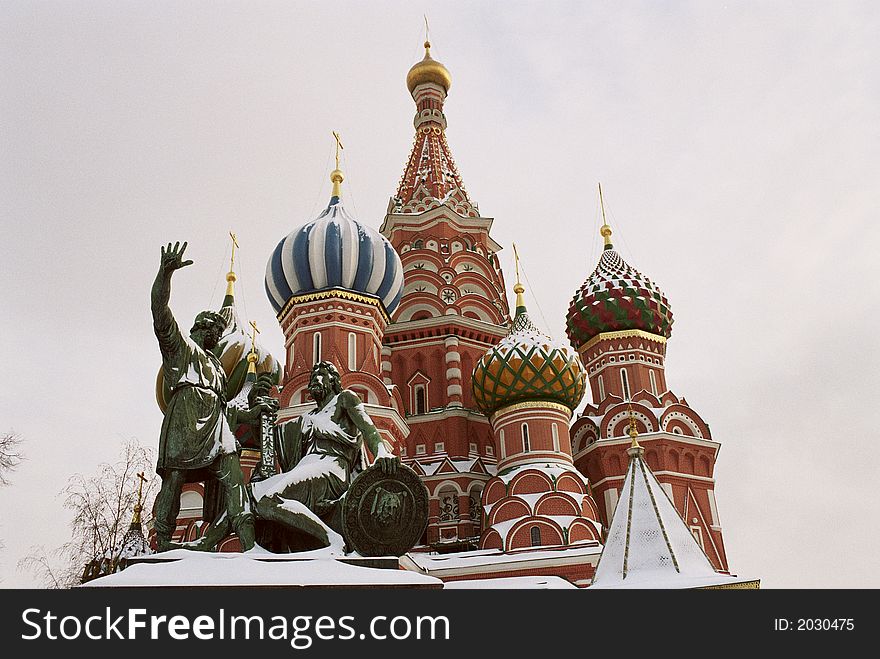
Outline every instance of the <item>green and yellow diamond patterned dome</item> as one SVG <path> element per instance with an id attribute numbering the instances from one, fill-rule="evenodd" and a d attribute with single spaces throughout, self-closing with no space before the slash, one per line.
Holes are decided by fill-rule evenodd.
<path id="1" fill-rule="evenodd" d="M 586 374 L 579 357 L 567 347 L 556 343 L 549 337 L 541 333 L 530 319 L 522 298 L 523 287 L 518 282 L 514 289 L 517 294 L 516 314 L 509 335 L 481 357 L 474 370 L 472 384 L 475 402 L 484 414 L 489 415 L 504 407 L 520 402 L 531 401 L 547 401 L 561 404 L 572 410 L 578 406 L 585 392 Z"/>

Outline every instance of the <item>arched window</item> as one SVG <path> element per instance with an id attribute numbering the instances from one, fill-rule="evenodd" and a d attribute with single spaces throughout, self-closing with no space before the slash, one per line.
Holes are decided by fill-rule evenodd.
<path id="1" fill-rule="evenodd" d="M 414 391 L 415 401 L 415 415 L 425 414 L 427 410 L 426 399 L 426 392 L 424 384 L 415 385 Z"/>
<path id="2" fill-rule="evenodd" d="M 552 440 L 553 444 L 553 450 L 557 452 L 560 451 L 560 445 L 558 431 L 558 425 L 554 422 L 551 427 Z"/>
<path id="3" fill-rule="evenodd" d="M 355 333 L 351 332 L 348 335 L 348 366 L 350 371 L 357 370 L 357 337 Z"/>
<path id="4" fill-rule="evenodd" d="M 630 391 L 627 372 L 625 368 L 622 368 L 620 372 L 621 374 L 621 381 L 625 400 L 630 400 Z"/>
<path id="5" fill-rule="evenodd" d="M 540 527 L 536 526 L 532 526 L 530 532 L 531 546 L 536 547 L 541 545 L 541 532 Z"/>
<path id="6" fill-rule="evenodd" d="M 596 402 L 601 402 L 605 397 L 605 390 L 603 376 L 599 374 L 598 379 L 599 401 Z"/>
<path id="7" fill-rule="evenodd" d="M 321 343 L 321 332 L 316 332 L 313 336 L 313 365 L 321 361 L 322 348 Z"/>
<path id="8" fill-rule="evenodd" d="M 653 370 L 649 370 L 649 375 L 650 383 L 652 388 L 652 392 L 656 397 L 658 394 L 657 384 L 655 374 Z"/>
<path id="9" fill-rule="evenodd" d="M 424 241 L 420 239 L 414 241 L 413 246 L 414 249 L 420 249 L 424 248 Z"/>
<path id="10" fill-rule="evenodd" d="M 524 422 L 521 427 L 522 433 L 522 444 L 524 452 L 530 452 L 530 444 L 528 424 Z"/>

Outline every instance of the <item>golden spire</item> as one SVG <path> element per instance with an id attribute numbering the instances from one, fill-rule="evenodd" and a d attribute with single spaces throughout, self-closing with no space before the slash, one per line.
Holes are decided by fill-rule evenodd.
<path id="1" fill-rule="evenodd" d="M 137 476 L 139 480 L 139 484 L 137 504 L 135 506 L 131 525 L 140 527 L 141 523 L 142 501 L 142 486 L 147 480 L 143 472 L 139 472 Z"/>
<path id="2" fill-rule="evenodd" d="M 230 269 L 226 276 L 227 284 L 226 297 L 234 297 L 234 283 L 236 280 L 236 276 L 234 272 L 234 262 L 235 250 L 238 246 L 236 234 L 231 231 L 229 233 L 232 243 L 232 248 L 230 264 Z"/>
<path id="3" fill-rule="evenodd" d="M 603 224 L 600 230 L 600 234 L 604 237 L 605 249 L 612 249 L 612 244 L 611 240 L 612 230 L 606 220 L 604 204 L 601 186 L 601 183 L 598 184 L 601 210 L 603 219 Z"/>
<path id="4" fill-rule="evenodd" d="M 516 309 L 523 308 L 525 307 L 523 294 L 524 292 L 524 288 L 520 280 L 519 258 L 517 249 L 514 242 L 513 247 L 515 259 L 516 283 L 513 290 L 516 294 Z"/>
<path id="5" fill-rule="evenodd" d="M 628 455 L 631 457 L 642 457 L 644 454 L 644 448 L 639 444 L 637 439 L 638 435 L 636 420 L 630 403 L 628 406 L 629 418 L 629 435 L 631 439 L 631 444 L 627 451 Z"/>
<path id="6" fill-rule="evenodd" d="M 258 359 L 256 352 L 256 336 L 260 331 L 257 326 L 255 321 L 249 321 L 252 328 L 252 343 L 250 352 L 247 357 L 248 363 L 248 375 L 256 375 L 256 362 Z"/>
<path id="7" fill-rule="evenodd" d="M 344 148 L 341 142 L 340 136 L 337 131 L 333 131 L 332 134 L 336 142 L 336 151 L 335 156 L 336 168 L 330 173 L 330 179 L 333 185 L 331 197 L 341 198 L 341 184 L 344 179 L 344 175 L 340 169 L 340 150 Z"/>

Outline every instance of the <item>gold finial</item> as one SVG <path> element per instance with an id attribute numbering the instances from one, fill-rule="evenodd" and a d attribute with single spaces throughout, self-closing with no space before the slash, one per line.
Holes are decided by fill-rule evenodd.
<path id="1" fill-rule="evenodd" d="M 142 502 L 142 488 L 144 483 L 147 482 L 143 471 L 137 474 L 139 481 L 138 498 L 136 506 L 135 504 L 132 522 L 132 526 L 140 526 L 141 522 Z"/>
<path id="2" fill-rule="evenodd" d="M 424 19 L 425 23 L 425 39 L 424 46 L 426 50 L 426 56 L 430 55 L 429 27 L 428 20 L 426 14 L 423 14 Z"/>
<path id="3" fill-rule="evenodd" d="M 252 342 L 250 353 L 247 358 L 248 362 L 248 374 L 256 374 L 256 368 L 255 364 L 258 359 L 256 352 L 256 335 L 261 333 L 255 321 L 249 321 L 252 328 L 251 338 Z"/>
<path id="4" fill-rule="evenodd" d="M 514 242 L 513 247 L 515 259 L 516 282 L 513 289 L 516 294 L 516 308 L 525 307 L 523 294 L 524 292 L 524 288 L 520 280 L 520 274 L 518 250 Z"/>
<path id="5" fill-rule="evenodd" d="M 600 233 L 604 239 L 605 249 L 612 249 L 612 244 L 611 240 L 612 230 L 608 224 L 606 219 L 603 196 L 602 193 L 601 183 L 598 184 L 599 191 L 600 203 L 603 220 L 603 225 L 600 229 Z"/>
<path id="6" fill-rule="evenodd" d="M 230 265 L 230 269 L 226 276 L 227 284 L 226 296 L 230 297 L 234 296 L 234 283 L 236 280 L 236 276 L 234 272 L 234 263 L 235 249 L 240 247 L 238 246 L 236 234 L 231 231 L 229 233 L 232 243 L 232 247 Z"/>
<path id="7" fill-rule="evenodd" d="M 330 177 L 333 186 L 331 196 L 339 198 L 341 195 L 341 184 L 344 179 L 344 175 L 340 169 L 340 150 L 344 149 L 344 146 L 342 145 L 340 136 L 337 131 L 333 131 L 332 134 L 336 142 L 336 151 L 335 156 L 336 168 L 331 172 Z"/>
<path id="8" fill-rule="evenodd" d="M 629 435 L 632 441 L 630 449 L 640 449 L 641 447 L 637 440 L 638 434 L 637 426 L 631 403 L 628 405 L 629 421 Z"/>

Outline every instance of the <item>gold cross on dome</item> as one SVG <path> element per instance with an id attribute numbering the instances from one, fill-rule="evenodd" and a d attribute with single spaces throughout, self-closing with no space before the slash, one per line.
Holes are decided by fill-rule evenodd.
<path id="1" fill-rule="evenodd" d="M 138 506 L 142 505 L 141 504 L 142 496 L 142 488 L 143 484 L 147 482 L 143 471 L 136 474 L 139 480 L 138 501 Z"/>
<path id="2" fill-rule="evenodd" d="M 251 353 L 254 354 L 256 353 L 255 346 L 256 348 L 256 335 L 262 332 L 257 327 L 256 322 L 252 320 L 253 321 L 248 321 L 252 328 L 252 342 Z"/>
<path id="3" fill-rule="evenodd" d="M 237 242 L 237 236 L 233 231 L 228 232 L 232 242 L 232 249 L 230 265 L 230 272 L 233 268 L 234 262 L 235 249 L 240 248 Z"/>
<path id="4" fill-rule="evenodd" d="M 339 133 L 335 131 L 332 131 L 332 134 L 336 142 L 336 152 L 335 156 L 336 166 L 337 171 L 339 168 L 340 154 L 340 150 L 345 148 L 344 147 L 341 142 L 341 139 Z"/>
<path id="5" fill-rule="evenodd" d="M 519 260 L 518 251 L 516 246 L 514 242 L 512 245 L 513 247 L 515 259 L 516 283 L 520 284 L 520 279 Z"/>

